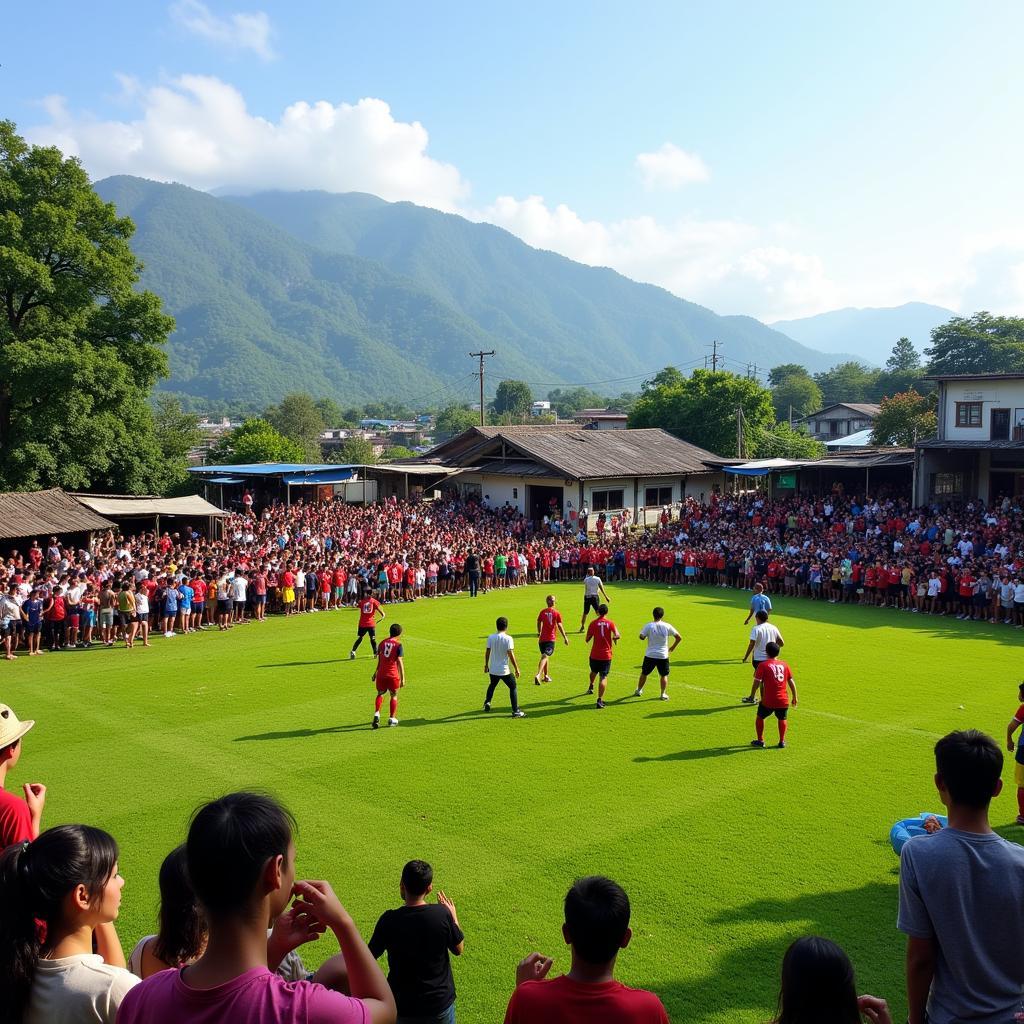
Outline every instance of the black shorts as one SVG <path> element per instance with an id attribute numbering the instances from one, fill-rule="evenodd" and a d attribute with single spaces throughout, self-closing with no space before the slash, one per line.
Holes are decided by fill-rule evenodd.
<path id="1" fill-rule="evenodd" d="M 550 656 L 553 654 L 555 647 L 554 641 L 538 641 L 538 647 L 542 656 Z"/>
<path id="2" fill-rule="evenodd" d="M 367 627 L 359 626 L 357 632 L 358 638 L 362 638 L 365 635 L 369 635 L 371 641 L 375 639 L 375 627 Z"/>
<path id="3" fill-rule="evenodd" d="M 9 637 L 14 637 L 16 633 L 16 624 L 13 619 L 11 621 L 0 626 L 0 637 L 6 638 Z"/>
<path id="4" fill-rule="evenodd" d="M 765 659 L 752 659 L 753 670 L 755 675 L 760 664 L 762 664 Z"/>
<path id="5" fill-rule="evenodd" d="M 140 623 L 147 623 L 149 619 L 149 612 L 144 612 L 142 613 L 136 613 L 135 620 Z"/>
<path id="6" fill-rule="evenodd" d="M 232 610 L 232 601 L 229 599 L 218 599 L 217 604 L 218 613 L 227 614 Z"/>
<path id="7" fill-rule="evenodd" d="M 771 708 L 759 703 L 756 714 L 759 719 L 766 719 L 770 717 L 774 714 L 777 719 L 784 720 L 788 717 L 788 707 L 776 708 Z"/>
<path id="8" fill-rule="evenodd" d="M 611 660 L 601 660 L 589 658 L 590 672 L 596 674 L 605 679 L 609 674 L 611 666 Z"/>
<path id="9" fill-rule="evenodd" d="M 645 656 L 642 663 L 641 674 L 645 676 L 649 675 L 656 669 L 660 677 L 667 677 L 670 672 L 669 658 L 654 658 Z"/>
<path id="10" fill-rule="evenodd" d="M 597 612 L 599 605 L 599 600 L 597 595 L 591 596 L 584 596 L 583 603 L 583 614 L 586 615 L 588 610 L 592 609 Z"/>

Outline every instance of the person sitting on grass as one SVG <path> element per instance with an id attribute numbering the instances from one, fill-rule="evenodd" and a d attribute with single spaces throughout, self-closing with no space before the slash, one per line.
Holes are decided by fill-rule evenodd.
<path id="1" fill-rule="evenodd" d="M 187 847 L 182 844 L 165 857 L 159 872 L 160 907 L 158 933 L 141 938 L 128 958 L 128 969 L 142 980 L 165 969 L 178 969 L 194 962 L 206 949 L 208 937 L 206 918 L 187 874 Z M 277 918 L 268 934 L 267 947 L 267 966 L 287 981 L 312 980 L 347 993 L 347 977 L 341 953 L 329 959 L 314 974 L 308 973 L 296 950 L 296 944 L 318 938 L 321 931 L 312 919 L 292 908 Z"/>
<path id="2" fill-rule="evenodd" d="M 1002 791 L 1003 752 L 991 738 L 976 730 L 951 732 L 935 745 L 935 784 L 948 813 L 948 827 L 933 835 L 911 838 L 901 850 L 898 928 L 907 935 L 906 970 L 909 1024 L 951 1024 L 962 1021 L 993 1022 L 1015 1020 L 1024 987 L 1024 916 L 1018 911 L 1024 904 L 1024 849 L 992 832 L 987 814 L 991 799 Z"/>
<path id="3" fill-rule="evenodd" d="M 123 954 L 113 923 L 118 915 L 124 881 L 118 872 L 118 846 L 112 837 L 102 830 L 82 825 L 64 825 L 49 829 L 33 841 L 10 846 L 0 856 L 0 1015 L 9 1024 L 73 1024 L 91 1022 L 114 1024 L 119 1005 L 139 979 L 126 970 Z"/>
<path id="4" fill-rule="evenodd" d="M 618 951 L 627 947 L 632 937 L 629 897 L 616 882 L 600 876 L 592 876 L 575 882 L 564 899 L 563 939 L 572 948 L 570 973 L 551 980 L 546 979 L 554 960 L 535 951 L 518 963 L 515 987 L 506 1012 L 504 1024 L 668 1024 L 668 1016 L 662 1003 L 654 993 L 627 987 L 613 978 Z"/>
<path id="5" fill-rule="evenodd" d="M 464 936 L 459 924 L 454 903 L 440 890 L 436 904 L 427 904 L 426 899 L 433 887 L 433 868 L 423 860 L 412 860 L 403 867 L 400 883 L 400 893 L 404 906 L 382 913 L 368 943 L 371 953 L 378 958 L 386 952 L 389 966 L 388 981 L 396 1000 L 399 1024 L 454 1024 L 456 995 L 449 954 L 461 955 L 464 947 Z"/>
<path id="6" fill-rule="evenodd" d="M 870 995 L 857 996 L 853 967 L 845 951 L 831 940 L 815 936 L 807 936 L 796 940 L 788 948 L 783 958 L 778 1008 L 773 1024 L 861 1024 L 862 1016 L 872 1024 L 892 1024 L 886 1000 Z"/>
<path id="7" fill-rule="evenodd" d="M 326 881 L 295 881 L 295 851 L 292 816 L 269 797 L 244 792 L 227 795 L 200 808 L 192 820 L 186 844 L 187 872 L 208 924 L 207 944 L 198 959 L 178 970 L 160 971 L 139 984 L 122 1003 L 116 1024 L 211 1024 L 222 1021 L 274 1022 L 282 1024 L 395 1024 L 395 1004 L 386 980 L 348 914 Z M 344 955 L 352 998 L 310 981 L 287 982 L 268 968 L 267 927 L 285 912 L 294 896 L 292 910 L 298 931 L 332 929 Z"/>

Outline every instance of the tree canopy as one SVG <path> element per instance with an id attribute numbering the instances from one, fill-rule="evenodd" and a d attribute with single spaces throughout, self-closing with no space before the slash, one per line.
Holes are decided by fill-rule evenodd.
<path id="1" fill-rule="evenodd" d="M 660 427 L 689 442 L 723 456 L 737 456 L 737 410 L 742 409 L 742 427 L 746 455 L 754 453 L 760 432 L 774 428 L 775 418 L 770 392 L 755 380 L 722 371 L 695 370 L 688 379 L 673 367 L 668 367 L 646 383 L 630 415 L 629 427 Z"/>
<path id="2" fill-rule="evenodd" d="M 317 404 L 308 393 L 294 392 L 284 396 L 278 405 L 269 407 L 264 414 L 264 418 L 271 423 L 281 435 L 291 440 L 302 449 L 304 461 L 317 462 L 321 459 L 321 434 L 325 428 L 323 416 Z"/>
<path id="3" fill-rule="evenodd" d="M 770 430 L 761 430 L 757 432 L 754 441 L 754 450 L 757 458 L 816 459 L 827 453 L 826 446 L 799 429 L 791 428 L 787 422 L 780 422 Z"/>
<path id="4" fill-rule="evenodd" d="M 329 461 L 344 465 L 375 465 L 378 461 L 372 442 L 364 438 L 358 437 L 353 437 L 346 440 Z"/>
<path id="5" fill-rule="evenodd" d="M 937 431 L 936 392 L 924 395 L 911 390 L 882 399 L 879 415 L 874 422 L 871 440 L 872 444 L 880 446 L 891 445 L 911 447 L 918 441 L 933 437 Z"/>
<path id="6" fill-rule="evenodd" d="M 968 317 L 956 317 L 932 330 L 930 346 L 924 351 L 929 360 L 928 369 L 930 374 L 944 375 L 963 374 L 1024 373 L 1024 318 L 995 316 L 985 310 Z"/>
<path id="7" fill-rule="evenodd" d="M 781 378 L 777 384 L 772 387 L 772 400 L 777 418 L 781 421 L 788 421 L 791 417 L 800 418 L 818 410 L 822 407 L 822 392 L 818 385 L 804 369 L 802 373 L 791 373 Z"/>
<path id="8" fill-rule="evenodd" d="M 452 437 L 471 427 L 478 425 L 480 421 L 478 412 L 471 410 L 467 405 L 452 404 L 445 407 L 435 418 L 435 430 L 438 438 L 442 440 Z"/>
<path id="9" fill-rule="evenodd" d="M 526 382 L 519 380 L 503 380 L 499 384 L 496 391 L 493 407 L 495 414 L 500 417 L 506 415 L 513 419 L 521 419 L 527 417 L 530 413 L 533 397 L 530 387 Z"/>
<path id="10" fill-rule="evenodd" d="M 65 158 L 57 148 L 30 146 L 18 135 L 12 121 L 0 121 L 0 372 L 0 489 L 27 489 L 50 486 L 78 489 L 96 487 L 119 492 L 163 491 L 177 470 L 169 465 L 155 435 L 153 414 L 146 400 L 157 380 L 168 373 L 163 346 L 175 322 L 163 313 L 157 295 L 134 289 L 141 269 L 128 244 L 134 225 L 97 196 L 78 160 Z"/>
<path id="11" fill-rule="evenodd" d="M 305 461 L 303 450 L 292 440 L 282 435 L 266 419 L 251 417 L 224 436 L 209 452 L 210 464 L 249 464 L 267 462 L 301 463 Z"/>

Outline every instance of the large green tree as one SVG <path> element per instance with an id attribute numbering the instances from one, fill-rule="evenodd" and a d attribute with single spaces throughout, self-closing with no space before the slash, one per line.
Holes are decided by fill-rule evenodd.
<path id="1" fill-rule="evenodd" d="M 212 464 L 252 464 L 270 462 L 300 463 L 305 461 L 302 448 L 292 440 L 284 436 L 265 419 L 254 417 L 245 420 L 241 425 L 225 435 L 209 453 L 208 461 Z"/>
<path id="2" fill-rule="evenodd" d="M 156 437 L 148 396 L 157 380 L 168 373 L 163 345 L 174 325 L 154 293 L 134 290 L 141 269 L 128 244 L 134 224 L 97 196 L 78 160 L 65 158 L 55 147 L 28 146 L 9 120 L 0 125 L 0 489 L 29 489 L 46 486 L 134 492 L 162 490 L 168 483 L 168 472 Z"/>
<path id="3" fill-rule="evenodd" d="M 278 404 L 267 409 L 263 417 L 272 424 L 279 433 L 293 441 L 302 449 L 304 459 L 313 462 L 321 461 L 321 434 L 325 428 L 323 416 L 317 404 L 309 394 L 298 392 L 285 395 Z"/>
<path id="4" fill-rule="evenodd" d="M 933 437 L 937 432 L 936 392 L 924 395 L 911 390 L 882 399 L 879 414 L 874 423 L 871 440 L 873 445 L 883 446 L 892 445 L 911 447 L 918 441 Z"/>
<path id="5" fill-rule="evenodd" d="M 800 364 L 791 363 L 777 365 L 770 370 L 768 379 L 769 385 L 773 389 L 777 387 L 786 379 L 791 376 L 798 376 L 809 377 L 810 375 L 806 367 Z"/>
<path id="6" fill-rule="evenodd" d="M 929 374 L 1018 373 L 1024 372 L 1024 318 L 996 316 L 982 310 L 969 317 L 955 317 L 946 323 L 932 329 L 930 346 L 924 350 L 929 360 L 928 369 Z"/>
<path id="7" fill-rule="evenodd" d="M 816 374 L 814 379 L 821 390 L 823 403 L 825 407 L 838 403 L 850 402 L 863 403 L 877 400 L 877 384 L 880 371 L 857 361 L 848 361 L 837 365 L 828 371 Z"/>
<path id="8" fill-rule="evenodd" d="M 529 416 L 533 398 L 530 387 L 526 382 L 519 380 L 505 380 L 500 382 L 497 388 L 493 405 L 494 412 L 499 418 L 505 416 L 511 421 L 524 418 Z"/>
<path id="9" fill-rule="evenodd" d="M 445 440 L 479 424 L 480 420 L 479 413 L 470 409 L 467 405 L 452 404 L 445 407 L 435 418 L 435 432 L 439 440 Z"/>
<path id="10" fill-rule="evenodd" d="M 333 455 L 330 461 L 342 465 L 372 465 L 377 463 L 378 459 L 372 442 L 365 438 L 353 437 L 346 440 Z"/>
<path id="11" fill-rule="evenodd" d="M 737 456 L 738 424 L 742 423 L 745 455 L 753 455 L 760 432 L 774 428 L 775 418 L 770 392 L 755 380 L 722 371 L 695 370 L 689 379 L 668 367 L 646 384 L 630 415 L 629 427 L 660 427 L 687 441 L 723 456 Z"/>
<path id="12" fill-rule="evenodd" d="M 202 438 L 197 415 L 184 410 L 179 400 L 172 395 L 157 395 L 153 417 L 156 440 L 165 465 L 166 480 L 165 489 L 179 489 L 188 482 L 187 468 L 189 451 L 200 443 Z"/>
<path id="13" fill-rule="evenodd" d="M 772 387 L 772 399 L 777 418 L 781 421 L 787 421 L 791 418 L 800 418 L 821 408 L 822 398 L 821 389 L 810 375 L 805 371 L 801 373 L 792 373 L 782 378 L 779 383 Z"/>
<path id="14" fill-rule="evenodd" d="M 569 388 L 556 388 L 548 393 L 547 399 L 559 417 L 566 419 L 570 419 L 584 408 L 604 408 L 608 400 L 597 393 L 588 388 L 580 386 Z"/>
<path id="15" fill-rule="evenodd" d="M 826 454 L 827 450 L 825 445 L 811 437 L 802 430 L 791 428 L 787 422 L 780 422 L 769 430 L 761 430 L 756 433 L 754 440 L 754 453 L 757 458 L 816 459 Z"/>

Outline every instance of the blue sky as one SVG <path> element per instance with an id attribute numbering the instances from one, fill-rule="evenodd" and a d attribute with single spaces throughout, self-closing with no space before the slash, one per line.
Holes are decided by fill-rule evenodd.
<path id="1" fill-rule="evenodd" d="M 890 305 L 910 300 L 932 301 L 959 310 L 1024 311 L 1024 220 L 1019 187 L 1024 141 L 1018 129 L 1024 86 L 1016 44 L 1024 29 L 1024 4 L 930 2 L 840 4 L 532 3 L 487 7 L 469 4 L 172 1 L 56 3 L 46 32 L 28 4 L 6 11 L 7 45 L 0 43 L 0 116 L 11 117 L 29 137 L 77 153 L 94 176 L 130 172 L 201 187 L 358 189 L 429 205 L 503 225 L 531 243 L 653 282 L 724 313 L 747 313 L 769 320 L 851 305 Z"/>

